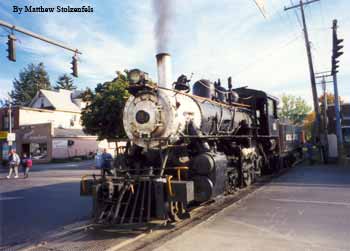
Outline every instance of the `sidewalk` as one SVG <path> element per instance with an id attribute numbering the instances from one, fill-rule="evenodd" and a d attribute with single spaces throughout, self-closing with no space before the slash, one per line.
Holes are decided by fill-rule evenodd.
<path id="1" fill-rule="evenodd" d="M 61 163 L 52 163 L 38 164 L 34 164 L 31 171 L 37 171 L 56 170 L 91 170 L 95 165 L 95 161 L 93 160 L 86 160 L 84 161 L 75 162 Z M 7 167 L 0 164 L 0 173 L 4 173 L 8 172 L 8 168 Z"/>
<path id="2" fill-rule="evenodd" d="M 206 221 L 170 240 L 154 250 L 160 251 L 167 250 L 209 250 L 232 250 L 245 251 L 268 250 L 350 250 L 350 244 L 349 240 L 350 232 L 350 169 L 333 165 L 315 165 L 313 166 L 298 166 L 279 178 L 261 188 L 241 201 L 230 206 Z"/>

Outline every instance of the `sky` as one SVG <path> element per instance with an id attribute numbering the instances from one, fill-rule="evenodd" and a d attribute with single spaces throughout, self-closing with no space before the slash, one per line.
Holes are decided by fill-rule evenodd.
<path id="1" fill-rule="evenodd" d="M 168 51 L 172 56 L 173 76 L 174 81 L 181 73 L 189 76 L 193 73 L 192 81 L 204 78 L 215 81 L 218 77 L 225 86 L 227 78 L 232 75 L 234 87 L 246 86 L 266 91 L 278 97 L 284 94 L 300 95 L 312 106 L 312 97 L 308 65 L 299 9 L 284 11 L 284 7 L 300 1 L 294 0 L 266 0 L 267 20 L 262 16 L 253 0 L 173 0 L 173 18 L 170 23 Z M 152 79 L 156 81 L 156 43 L 154 33 L 155 17 L 151 0 L 0 0 L 0 20 L 13 24 L 79 49 L 83 53 L 79 58 L 79 78 L 74 80 L 80 89 L 88 87 L 93 88 L 99 83 L 111 80 L 116 76 L 116 71 L 137 68 L 149 73 Z M 344 54 L 340 59 L 340 67 L 338 77 L 339 93 L 346 101 L 350 101 L 350 10 L 350 0 L 321 0 L 305 7 L 305 11 L 316 72 L 329 71 L 331 66 L 332 44 L 332 19 L 338 19 L 338 37 L 344 39 Z M 7 61 L 7 29 L 0 28 L 0 97 L 4 97 L 12 88 L 12 81 L 28 64 L 44 62 L 53 86 L 59 75 L 70 72 L 72 52 L 54 46 L 15 32 L 18 41 L 16 45 L 17 62 Z M 72 7 L 90 6 L 95 10 L 91 13 L 13 13 L 13 6 L 22 7 L 26 5 L 52 7 L 68 5 Z M 326 87 L 333 93 L 333 86 L 330 82 Z M 318 94 L 323 90 L 318 84 Z"/>

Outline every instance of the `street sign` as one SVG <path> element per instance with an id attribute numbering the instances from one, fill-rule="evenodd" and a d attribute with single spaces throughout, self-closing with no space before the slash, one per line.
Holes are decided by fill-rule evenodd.
<path id="1" fill-rule="evenodd" d="M 7 136 L 7 141 L 12 142 L 10 141 L 15 141 L 16 140 L 16 136 L 15 138 L 16 134 L 14 133 L 8 133 Z"/>
<path id="2" fill-rule="evenodd" d="M 0 139 L 7 139 L 8 132 L 6 131 L 0 131 Z"/>

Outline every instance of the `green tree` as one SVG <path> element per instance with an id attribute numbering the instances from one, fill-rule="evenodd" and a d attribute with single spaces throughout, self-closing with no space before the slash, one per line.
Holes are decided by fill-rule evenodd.
<path id="1" fill-rule="evenodd" d="M 63 89 L 70 90 L 74 90 L 78 88 L 74 85 L 73 78 L 66 74 L 64 74 L 60 76 L 59 77 L 54 88 L 56 90 Z"/>
<path id="2" fill-rule="evenodd" d="M 39 89 L 51 89 L 51 85 L 49 79 L 48 73 L 46 71 L 43 63 L 39 63 L 38 65 L 30 64 L 19 73 L 19 79 L 14 78 L 13 85 L 13 90 L 9 94 L 13 101 L 13 104 L 18 105 L 28 105 L 34 97 Z"/>
<path id="3" fill-rule="evenodd" d="M 291 95 L 285 95 L 285 93 L 282 97 L 282 109 L 280 110 L 280 114 L 279 114 L 281 118 L 284 118 L 289 120 L 296 124 L 298 123 L 302 123 L 306 116 L 310 113 L 311 109 L 311 107 L 307 105 L 306 101 L 300 97 L 298 97 Z"/>
<path id="4" fill-rule="evenodd" d="M 126 136 L 123 126 L 122 117 L 123 119 L 123 109 L 126 101 L 129 96 L 129 92 L 127 91 L 128 83 L 126 76 L 118 72 L 118 77 L 110 82 L 106 82 L 103 84 L 98 84 L 94 91 L 87 89 L 83 96 L 83 100 L 88 104 L 82 111 L 82 124 L 84 128 L 84 132 L 88 134 L 97 135 L 100 140 L 105 139 L 112 141 Z"/>
<path id="5" fill-rule="evenodd" d="M 316 116 L 314 111 L 313 111 L 308 114 L 307 115 L 304 120 L 304 128 L 306 139 L 311 139 L 312 135 L 313 126 L 315 121 Z"/>

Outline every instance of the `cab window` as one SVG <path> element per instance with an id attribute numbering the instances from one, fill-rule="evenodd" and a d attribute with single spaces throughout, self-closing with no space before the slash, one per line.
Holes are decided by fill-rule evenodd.
<path id="1" fill-rule="evenodd" d="M 277 118 L 276 103 L 274 100 L 270 99 L 268 99 L 268 116 L 271 117 Z"/>

